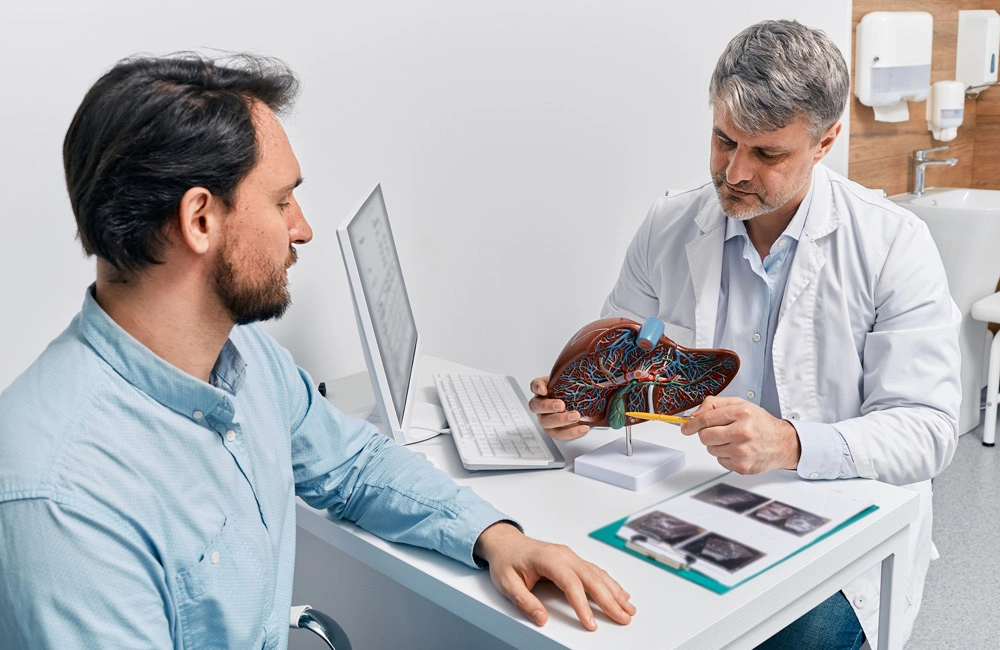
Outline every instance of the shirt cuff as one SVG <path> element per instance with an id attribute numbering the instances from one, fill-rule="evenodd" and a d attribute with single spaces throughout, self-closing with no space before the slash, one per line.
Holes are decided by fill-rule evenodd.
<path id="1" fill-rule="evenodd" d="M 475 544 L 482 533 L 493 524 L 501 522 L 510 523 L 519 529 L 523 530 L 521 525 L 477 496 L 469 488 L 462 488 L 465 503 L 457 518 L 442 531 L 441 548 L 437 549 L 443 554 L 474 568 L 486 568 L 486 563 L 474 555 Z"/>
<path id="2" fill-rule="evenodd" d="M 796 472 L 802 478 L 812 480 L 846 478 L 850 476 L 846 470 L 853 465 L 853 460 L 846 442 L 838 430 L 831 424 L 797 421 L 792 423 L 797 432 L 802 450 Z"/>

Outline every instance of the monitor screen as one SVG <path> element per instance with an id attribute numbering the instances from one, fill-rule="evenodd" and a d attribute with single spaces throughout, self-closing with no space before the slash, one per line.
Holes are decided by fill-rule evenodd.
<path id="1" fill-rule="evenodd" d="M 417 342 L 417 331 L 405 285 L 381 189 L 378 185 L 346 227 L 373 332 L 398 422 L 402 423 L 409 383 L 415 361 Z"/>

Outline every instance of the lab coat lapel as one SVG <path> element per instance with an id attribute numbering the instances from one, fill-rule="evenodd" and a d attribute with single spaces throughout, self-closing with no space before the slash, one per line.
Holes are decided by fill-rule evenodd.
<path id="1" fill-rule="evenodd" d="M 696 224 L 701 228 L 702 234 L 688 243 L 685 247 L 692 280 L 695 298 L 695 347 L 709 348 L 713 346 L 721 281 L 721 273 L 725 228 L 725 218 L 717 202 L 713 200 L 706 204 L 695 219 Z"/>
<path id="2" fill-rule="evenodd" d="M 818 165 L 813 180 L 815 184 L 811 203 L 792 263 L 780 309 L 772 346 L 772 358 L 779 404 L 782 415 L 794 419 L 817 421 L 821 414 L 816 386 L 818 367 L 814 319 L 822 318 L 817 301 L 820 274 L 827 261 L 825 250 L 829 250 L 829 243 L 822 240 L 839 226 L 839 218 L 832 198 L 832 188 L 824 168 Z"/>
<path id="3" fill-rule="evenodd" d="M 782 322 L 802 295 L 804 291 L 813 284 L 826 261 L 826 256 L 818 241 L 835 230 L 839 225 L 839 216 L 833 201 L 832 190 L 825 167 L 817 164 L 813 178 L 814 187 L 812 200 L 800 238 L 793 259 L 779 313 L 778 326 L 780 332 Z"/>
<path id="4" fill-rule="evenodd" d="M 803 230 L 803 234 L 798 243 L 779 312 L 778 327 L 805 290 L 815 279 L 826 260 L 825 255 L 817 244 L 807 232 Z"/>

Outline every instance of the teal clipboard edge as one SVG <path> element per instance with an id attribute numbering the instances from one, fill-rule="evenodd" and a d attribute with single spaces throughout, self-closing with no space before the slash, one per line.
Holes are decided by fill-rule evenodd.
<path id="1" fill-rule="evenodd" d="M 806 549 L 870 514 L 878 510 L 878 505 L 872 505 L 809 543 L 732 586 L 727 586 L 692 569 L 677 569 L 662 564 L 647 556 L 634 551 L 626 547 L 625 541 L 615 534 L 629 518 L 625 517 L 590 533 L 589 536 L 642 560 L 661 569 L 680 576 L 718 594 L 724 594 L 800 553 Z M 665 500 L 667 501 L 722 477 L 716 477 Z"/>

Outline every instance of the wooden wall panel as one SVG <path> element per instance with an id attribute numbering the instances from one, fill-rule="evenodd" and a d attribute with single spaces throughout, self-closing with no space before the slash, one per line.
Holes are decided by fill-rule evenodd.
<path id="1" fill-rule="evenodd" d="M 947 12 L 957 11 L 956 5 L 963 5 L 957 8 L 965 9 L 994 8 L 992 7 L 981 7 L 981 5 L 997 2 L 994 0 L 970 0 L 966 2 L 960 2 L 956 0 L 855 0 L 853 4 L 853 20 L 856 25 L 865 14 L 875 11 L 925 11 L 931 13 L 937 22 L 939 18 L 948 19 Z M 957 14 L 951 19 L 957 20 Z"/>
<path id="2" fill-rule="evenodd" d="M 927 175 L 927 186 L 972 186 L 975 178 L 977 104 L 972 100 L 966 101 L 966 113 L 956 139 L 946 144 L 935 140 L 927 129 L 925 102 L 909 103 L 910 120 L 898 123 L 876 122 L 872 108 L 862 105 L 852 94 L 851 123 L 849 155 L 849 176 L 863 185 L 884 189 L 890 195 L 908 192 L 913 186 L 912 157 L 915 150 L 947 145 L 950 150 L 935 155 L 960 158 L 955 168 L 932 168 Z M 874 11 L 927 11 L 934 16 L 934 33 L 931 82 L 954 79 L 958 11 L 962 9 L 980 9 L 983 0 L 856 0 L 853 6 L 853 29 L 865 14 Z"/>
<path id="3" fill-rule="evenodd" d="M 973 180 L 973 187 L 988 189 L 1000 189 L 1000 85 L 983 91 L 976 103 L 979 114 L 975 136 L 975 154 Z M 982 0 L 982 9 L 992 9 L 1000 13 L 1000 0 Z"/>
<path id="4" fill-rule="evenodd" d="M 914 108 L 910 109 L 910 121 L 898 123 L 875 122 L 871 108 L 859 104 L 861 110 L 867 111 L 869 118 L 851 126 L 851 146 L 849 154 L 849 162 L 861 161 L 906 155 L 908 159 L 914 150 L 936 146 L 946 145 L 954 149 L 960 148 L 966 143 L 972 145 L 975 141 L 974 128 L 965 128 L 976 122 L 978 105 L 974 102 L 967 102 L 963 126 L 959 128 L 956 139 L 945 143 L 929 139 L 931 134 L 927 129 L 923 102 L 916 105 L 921 108 L 918 123 Z M 949 152 L 940 155 L 953 156 L 953 151 Z M 860 142 L 865 146 L 854 146 Z"/>
<path id="5" fill-rule="evenodd" d="M 974 161 L 975 169 L 972 186 L 984 189 L 1000 189 L 1000 116 L 990 116 L 990 121 L 984 121 L 978 124 L 975 145 L 975 157 Z"/>
<path id="6" fill-rule="evenodd" d="M 872 189 L 883 189 L 890 195 L 905 193 L 912 189 L 913 181 L 913 173 L 910 155 L 852 162 L 850 176 L 853 179 Z M 970 187 L 973 182 L 971 173 L 974 157 L 974 143 L 970 140 L 960 143 L 958 139 L 949 143 L 949 151 L 931 155 L 943 155 L 947 157 L 957 157 L 967 164 L 954 167 L 939 166 L 931 167 L 926 170 L 925 183 L 926 187 Z"/>
<path id="7" fill-rule="evenodd" d="M 989 117 L 1000 118 L 1000 87 L 994 87 L 986 90 L 981 93 L 979 98 L 976 102 L 979 115 Z"/>
<path id="8" fill-rule="evenodd" d="M 849 177 L 868 187 L 885 189 L 889 195 L 910 191 L 913 183 L 912 155 L 914 150 L 946 145 L 950 150 L 937 155 L 960 158 L 956 168 L 933 167 L 927 170 L 927 186 L 952 186 L 1000 189 L 1000 85 L 983 91 L 978 98 L 966 100 L 964 121 L 955 140 L 945 143 L 934 141 L 926 126 L 925 103 L 909 103 L 910 120 L 899 123 L 875 122 L 872 108 L 861 105 L 853 95 L 852 87 L 850 128 Z M 934 16 L 934 38 L 931 82 L 954 79 L 958 10 L 992 9 L 1000 13 L 1000 0 L 855 0 L 853 7 L 853 30 L 865 14 L 874 11 L 927 11 Z M 852 51 L 851 73 L 853 84 L 854 64 Z M 990 330 L 997 331 L 998 325 L 992 325 Z"/>

